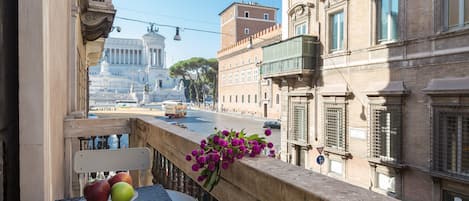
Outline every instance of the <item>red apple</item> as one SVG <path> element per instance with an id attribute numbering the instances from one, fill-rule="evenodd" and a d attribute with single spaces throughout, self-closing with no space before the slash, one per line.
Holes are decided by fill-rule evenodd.
<path id="1" fill-rule="evenodd" d="M 116 183 L 121 182 L 125 182 L 131 185 L 132 185 L 132 179 L 129 173 L 125 172 L 119 172 L 114 176 L 108 180 L 108 181 L 111 186 L 111 187 Z"/>
<path id="2" fill-rule="evenodd" d="M 106 180 L 96 180 L 96 181 L 89 183 L 87 183 L 84 189 L 84 197 L 85 197 L 87 201 L 107 201 L 111 190 L 111 186 L 109 184 Z"/>

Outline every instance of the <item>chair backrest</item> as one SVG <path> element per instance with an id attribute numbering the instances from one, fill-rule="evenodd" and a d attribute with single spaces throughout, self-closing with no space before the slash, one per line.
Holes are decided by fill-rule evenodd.
<path id="1" fill-rule="evenodd" d="M 75 172 L 80 173 L 101 172 L 106 171 L 129 170 L 145 170 L 151 168 L 150 155 L 150 150 L 145 147 L 140 147 L 138 148 L 131 148 L 111 150 L 84 150 L 76 152 L 74 158 L 74 168 Z"/>

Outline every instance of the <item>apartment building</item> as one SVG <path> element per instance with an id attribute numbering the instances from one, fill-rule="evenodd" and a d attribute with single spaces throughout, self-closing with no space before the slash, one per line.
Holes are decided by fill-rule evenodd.
<path id="1" fill-rule="evenodd" d="M 222 49 L 218 51 L 217 56 L 219 63 L 219 72 L 218 111 L 233 112 L 260 117 L 275 119 L 280 119 L 280 88 L 269 79 L 261 79 L 259 70 L 262 62 L 262 46 L 267 45 L 281 40 L 281 26 L 276 24 L 275 18 L 277 9 L 260 5 L 253 3 L 233 3 L 220 13 L 221 20 L 222 40 Z"/>
<path id="2" fill-rule="evenodd" d="M 346 0 L 283 0 L 282 10 L 284 39 L 280 42 L 263 47 L 261 73 L 261 79 L 270 79 L 281 88 L 282 151 L 281 159 L 286 161 L 323 174 L 381 193 L 404 200 L 427 201 L 469 200 L 469 28 L 469 2 L 462 0 L 409 1 L 389 0 L 350 1 Z M 326 158 L 320 166 L 316 159 L 321 154 Z"/>

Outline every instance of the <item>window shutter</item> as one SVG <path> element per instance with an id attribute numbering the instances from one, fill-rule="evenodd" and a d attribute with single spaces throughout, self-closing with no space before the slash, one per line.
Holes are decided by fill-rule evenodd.
<path id="1" fill-rule="evenodd" d="M 325 141 L 326 147 L 333 148 L 344 151 L 346 151 L 345 121 L 345 117 L 344 112 L 345 108 L 343 104 L 325 104 L 325 120 L 324 118 L 325 123 L 324 127 L 325 131 L 324 130 L 325 136 Z"/>
<path id="2" fill-rule="evenodd" d="M 295 104 L 293 105 L 292 124 L 292 130 L 291 137 L 290 137 L 292 140 L 304 143 L 307 143 L 307 108 L 306 104 Z"/>

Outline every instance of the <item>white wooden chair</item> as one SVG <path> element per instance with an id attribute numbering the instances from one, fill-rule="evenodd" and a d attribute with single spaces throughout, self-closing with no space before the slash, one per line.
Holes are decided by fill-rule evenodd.
<path id="1" fill-rule="evenodd" d="M 151 168 L 151 160 L 150 149 L 144 147 L 139 148 L 132 148 L 109 150 L 84 150 L 76 152 L 74 158 L 74 171 L 80 175 L 80 194 L 82 197 L 84 186 L 87 180 L 86 173 L 97 172 L 124 170 L 147 170 Z M 196 199 L 186 194 L 179 192 L 170 190 L 166 190 L 170 198 L 175 201 L 197 201 Z"/>
<path id="2" fill-rule="evenodd" d="M 143 147 L 139 148 L 132 148 L 109 150 L 82 150 L 75 153 L 74 160 L 74 171 L 79 174 L 80 190 L 80 195 L 82 195 L 84 186 L 86 183 L 87 177 L 86 173 L 99 172 L 123 170 L 147 170 L 151 168 L 150 149 Z"/>

